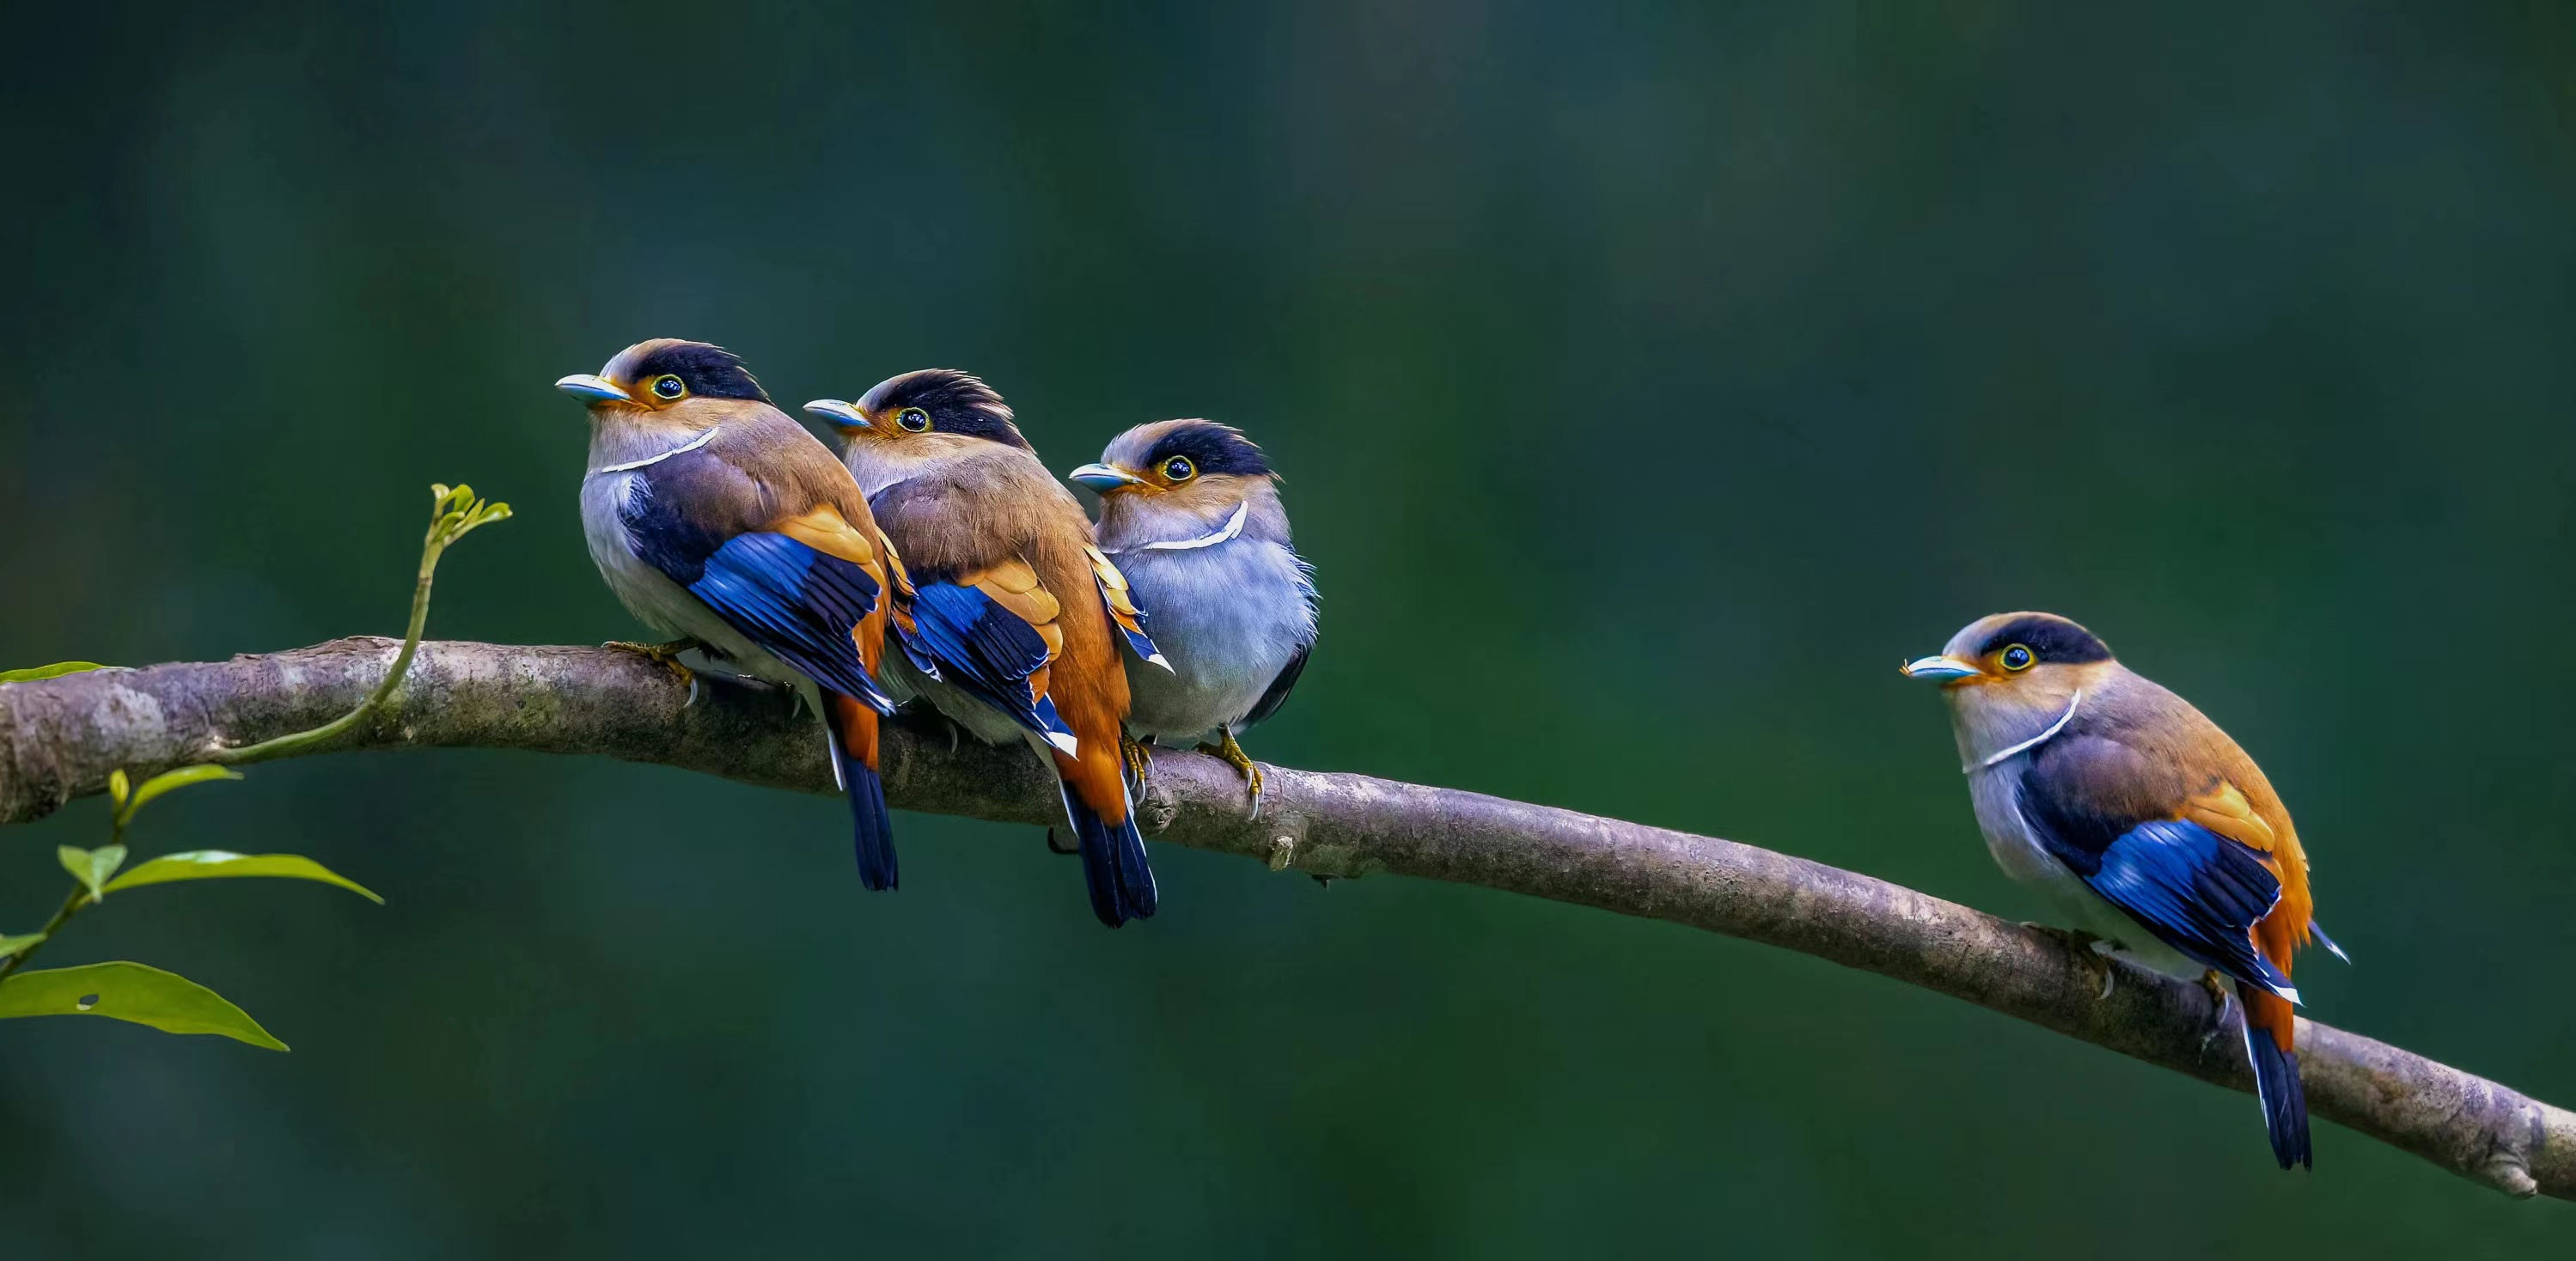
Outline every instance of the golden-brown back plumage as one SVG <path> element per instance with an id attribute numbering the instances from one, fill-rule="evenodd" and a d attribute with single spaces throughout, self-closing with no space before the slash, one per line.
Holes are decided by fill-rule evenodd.
<path id="1" fill-rule="evenodd" d="M 1035 625 L 1049 626 L 1061 639 L 1043 684 L 1080 743 L 1079 761 L 1088 780 L 1106 773 L 1108 787 L 1116 783 L 1118 732 L 1129 702 L 1124 674 L 1091 559 L 1091 526 L 1078 501 L 1028 451 L 986 441 L 914 463 L 912 476 L 878 493 L 880 524 L 901 551 L 910 573 L 919 581 L 946 580 L 979 587 Z M 1009 594 L 1007 571 L 1022 566 L 1034 577 L 1047 608 Z M 1123 792 L 1111 813 L 1106 786 L 1097 805 L 1108 818 L 1124 818 Z"/>
<path id="2" fill-rule="evenodd" d="M 1153 881 L 1127 795 L 1122 742 L 1130 698 L 1119 647 L 1116 601 L 1124 601 L 1125 581 L 1098 551 L 1083 507 L 1033 453 L 998 394 L 967 373 L 933 369 L 890 378 L 853 403 L 821 399 L 807 409 L 832 419 L 847 439 L 845 459 L 882 527 L 902 552 L 913 579 L 938 597 L 944 619 L 988 619 L 995 610 L 1031 628 L 1045 656 L 1020 682 L 1028 689 L 1028 704 L 998 694 L 991 663 L 956 660 L 958 637 L 934 639 L 919 650 L 953 655 L 918 686 L 942 710 L 988 741 L 1023 736 L 1046 751 L 1067 788 L 1068 817 L 1079 835 L 1095 911 L 1110 926 L 1154 912 Z M 934 584 L 973 589 L 982 601 L 957 604 Z M 976 620 L 978 643 L 993 643 L 990 621 Z"/>

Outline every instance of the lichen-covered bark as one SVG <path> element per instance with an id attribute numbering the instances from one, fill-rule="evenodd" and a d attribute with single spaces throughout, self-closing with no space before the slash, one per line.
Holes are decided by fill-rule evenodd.
<path id="1" fill-rule="evenodd" d="M 2252 1089 L 2233 1029 L 2209 1038 L 2212 1001 L 2203 989 L 2120 966 L 2110 998 L 2058 941 L 1976 911 L 1864 876 L 1740 844 L 1467 793 L 1346 775 L 1272 768 L 1262 817 L 1246 817 L 1239 780 L 1223 763 L 1193 754 L 1163 753 L 1142 821 L 1155 839 L 1255 857 L 1275 869 L 1338 877 L 1388 873 L 1483 886 L 1672 922 L 1781 946 L 1924 987 L 2219 1085 Z M 810 720 L 792 721 L 788 694 L 706 678 L 695 699 L 674 674 L 631 654 L 596 649 L 424 643 L 409 679 L 373 724 L 351 733 L 332 750 L 463 746 L 599 754 L 812 792 L 833 791 L 820 736 Z M 395 641 L 359 638 L 226 662 L 98 672 L 0 688 L 0 823 L 34 820 L 74 797 L 101 791 L 112 769 L 143 775 L 337 718 L 365 696 L 394 658 Z M 2299 1038 L 2312 1111 L 2511 1195 L 2576 1199 L 2576 1115 L 2366 1037 L 2303 1021 Z M 909 809 L 1039 825 L 1052 822 L 1059 805 L 1045 772 L 1023 751 L 952 741 L 945 726 L 904 721 L 888 725 L 884 772 L 890 802 Z"/>

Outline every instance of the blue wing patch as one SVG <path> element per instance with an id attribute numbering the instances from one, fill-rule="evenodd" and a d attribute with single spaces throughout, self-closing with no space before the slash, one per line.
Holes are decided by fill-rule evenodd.
<path id="1" fill-rule="evenodd" d="M 974 588 L 943 582 L 919 583 L 911 609 L 915 630 L 898 638 L 908 658 L 929 676 L 954 684 L 1060 749 L 1071 752 L 1076 739 L 1048 696 L 1030 697 L 1028 679 L 1049 661 L 1049 648 L 1036 629 Z"/>
<path id="2" fill-rule="evenodd" d="M 702 573 L 687 588 L 753 643 L 831 691 L 854 697 L 883 713 L 892 713 L 893 703 L 869 675 L 850 632 L 875 607 L 882 588 L 862 567 L 776 533 L 756 532 L 736 536 L 715 549 L 703 562 Z"/>
<path id="3" fill-rule="evenodd" d="M 1122 634 L 1131 650 L 1143 661 L 1160 665 L 1168 671 L 1172 667 L 1145 631 L 1140 628 L 1130 629 L 1123 621 L 1113 617 L 1112 622 Z"/>
<path id="4" fill-rule="evenodd" d="M 2252 849 L 2191 822 L 2164 820 L 2142 823 L 2116 838 L 2100 855 L 2098 870 L 2081 876 L 2087 884 L 2179 952 L 2224 974 L 2262 987 L 2294 1003 L 2299 997 L 2289 978 L 2256 950 L 2249 935 L 2254 924 L 2269 913 L 2280 897 L 2280 884 Z"/>

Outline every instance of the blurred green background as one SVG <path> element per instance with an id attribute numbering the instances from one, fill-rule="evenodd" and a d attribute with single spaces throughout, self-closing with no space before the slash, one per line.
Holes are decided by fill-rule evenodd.
<path id="1" fill-rule="evenodd" d="M 490 5 L 55 7 L 13 20 L 0 411 L 0 662 L 196 660 L 398 628 L 430 481 L 465 479 L 520 511 L 449 558 L 433 635 L 585 643 L 639 634 L 594 576 L 573 510 L 584 417 L 547 384 L 652 334 L 725 342 L 790 403 L 932 364 L 986 373 L 1059 470 L 1141 420 L 1199 414 L 1240 423 L 1273 452 L 1326 599 L 1323 646 L 1256 756 L 1487 791 L 1757 842 L 2021 917 L 2039 913 L 1983 856 L 1936 698 L 1892 672 L 1977 614 L 2025 606 L 2074 614 L 2242 739 L 2294 804 L 2348 969 L 2312 955 L 2301 980 L 2316 1016 L 2576 1104 L 2569 646 L 2576 312 L 2576 16 L 2565 6 L 2213 6 L 2080 16 L 2048 4 L 1006 6 Z M 385 909 L 322 888 L 247 881 L 141 893 L 80 924 L 48 961 L 140 958 L 219 988 L 296 1048 L 291 1057 L 96 1021 L 17 1021 L 0 1035 L 0 1254 L 13 1258 L 771 1255 L 1589 1255 L 1626 1253 L 2538 1255 L 2576 1234 L 2569 1204 L 2518 1204 L 2328 1124 L 2312 1177 L 2272 1170 L 2254 1102 L 1899 985 L 1730 939 L 1481 891 L 1385 879 L 1318 887 L 1237 859 L 1157 847 L 1165 913 L 1111 935 L 1034 830 L 903 815 L 904 892 L 860 893 L 840 804 L 619 763 L 463 752 L 295 761 L 155 807 L 136 847 L 307 851 L 389 895 Z M 0 840 L 0 925 L 24 931 L 60 896 L 51 847 L 102 836 L 91 800 Z"/>

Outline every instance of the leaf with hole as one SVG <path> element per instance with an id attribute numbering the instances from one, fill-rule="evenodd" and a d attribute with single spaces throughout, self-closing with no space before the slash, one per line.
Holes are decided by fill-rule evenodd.
<path id="1" fill-rule="evenodd" d="M 112 892 L 145 885 L 192 880 L 242 877 L 265 877 L 309 880 L 339 886 L 381 904 L 384 900 L 370 890 L 308 858 L 289 854 L 247 855 L 218 850 L 203 850 L 164 855 L 138 864 L 105 884 L 104 890 Z"/>
<path id="2" fill-rule="evenodd" d="M 89 891 L 93 901 L 103 897 L 103 885 L 122 865 L 127 855 L 127 848 L 121 845 L 108 845 L 93 851 L 71 846 L 58 846 L 58 858 L 62 866 Z"/>
<path id="3" fill-rule="evenodd" d="M 246 1013 L 210 990 L 173 973 L 134 962 L 118 961 L 67 968 L 21 972 L 0 980 L 0 1018 L 57 1015 L 101 1016 L 141 1024 L 175 1034 L 216 1034 L 275 1051 L 289 1050 Z"/>
<path id="4" fill-rule="evenodd" d="M 78 673 L 106 668 L 98 663 L 79 661 L 65 661 L 37 667 L 0 671 L 0 684 L 41 681 Z"/>
<path id="5" fill-rule="evenodd" d="M 154 777 L 135 789 L 130 800 L 125 802 L 119 813 L 120 822 L 128 822 L 147 804 L 159 796 L 178 789 L 205 782 L 221 780 L 241 780 L 243 776 L 224 767 L 210 764 L 199 764 L 176 769 Z"/>

